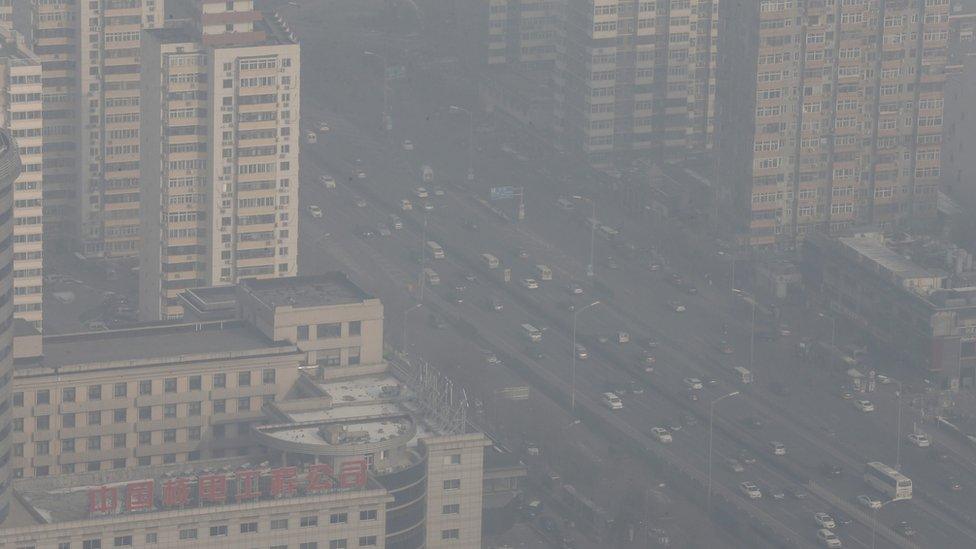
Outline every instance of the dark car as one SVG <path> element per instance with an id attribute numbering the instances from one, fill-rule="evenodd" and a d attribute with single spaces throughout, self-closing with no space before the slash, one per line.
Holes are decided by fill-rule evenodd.
<path id="1" fill-rule="evenodd" d="M 443 329 L 447 327 L 447 324 L 438 316 L 432 313 L 428 317 L 428 322 L 431 327 L 438 329 Z"/>
<path id="2" fill-rule="evenodd" d="M 904 536 L 907 537 L 912 537 L 916 535 L 916 530 L 906 521 L 899 521 L 895 526 L 896 530 Z"/>
<path id="3" fill-rule="evenodd" d="M 742 419 L 743 424 L 751 428 L 756 429 L 760 429 L 765 426 L 765 422 L 761 419 L 754 416 L 748 416 Z"/>
<path id="4" fill-rule="evenodd" d="M 842 513 L 835 511 L 832 513 L 830 513 L 835 522 L 837 526 L 848 526 L 852 524 L 853 520 L 849 517 Z"/>
<path id="5" fill-rule="evenodd" d="M 963 490 L 962 484 L 954 477 L 949 476 L 946 480 L 946 487 L 951 491 L 955 492 L 959 492 Z"/>
<path id="6" fill-rule="evenodd" d="M 554 533 L 558 531 L 559 527 L 557 523 L 551 518 L 543 515 L 539 519 L 539 524 L 542 529 L 546 532 L 550 533 Z"/>
<path id="7" fill-rule="evenodd" d="M 698 292 L 697 288 L 693 285 L 688 285 L 684 287 L 686 294 L 692 295 L 696 295 Z"/>
<path id="8" fill-rule="evenodd" d="M 837 478 L 843 475 L 843 469 L 839 465 L 826 462 L 823 462 L 820 466 L 821 472 L 826 476 L 833 477 Z"/>
<path id="9" fill-rule="evenodd" d="M 786 490 L 794 499 L 806 499 L 807 495 L 806 491 L 799 487 L 791 487 Z"/>

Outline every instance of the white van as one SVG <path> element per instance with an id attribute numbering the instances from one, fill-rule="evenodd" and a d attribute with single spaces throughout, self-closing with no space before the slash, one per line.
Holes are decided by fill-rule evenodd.
<path id="1" fill-rule="evenodd" d="M 421 169 L 422 173 L 422 182 L 427 183 L 433 182 L 433 172 L 432 168 L 428 165 L 423 165 Z"/>
<path id="2" fill-rule="evenodd" d="M 536 265 L 536 269 L 540 279 L 544 281 L 552 281 L 552 271 L 548 266 L 539 264 L 541 265 Z"/>
<path id="3" fill-rule="evenodd" d="M 315 132 L 309 131 L 306 134 L 306 142 L 312 144 L 317 143 L 317 136 Z"/>
<path id="4" fill-rule="evenodd" d="M 328 174 L 324 174 L 320 176 L 320 181 L 326 189 L 332 189 L 336 188 L 336 181 L 334 177 Z"/>
<path id="5" fill-rule="evenodd" d="M 533 326 L 527 323 L 521 325 L 523 332 L 528 339 L 532 342 L 540 342 L 542 339 L 542 332 Z"/>
<path id="6" fill-rule="evenodd" d="M 445 253 L 443 249 L 439 244 L 434 241 L 427 241 L 426 245 L 431 254 L 434 259 L 445 259 L 446 257 Z"/>
<path id="7" fill-rule="evenodd" d="M 734 371 L 739 378 L 740 382 L 744 384 L 750 384 L 754 381 L 754 377 L 751 371 L 741 366 L 738 366 L 733 368 Z"/>
<path id="8" fill-rule="evenodd" d="M 490 269 L 496 269 L 499 265 L 499 261 L 496 256 L 486 253 L 481 254 L 481 258 L 486 265 Z"/>
<path id="9" fill-rule="evenodd" d="M 604 404 L 611 410 L 618 410 L 623 408 L 623 403 L 619 396 L 612 392 L 607 392 L 602 394 L 602 399 Z"/>
<path id="10" fill-rule="evenodd" d="M 424 274 L 425 278 L 428 284 L 432 286 L 440 285 L 440 279 L 438 274 L 433 269 L 429 268 L 424 268 Z"/>

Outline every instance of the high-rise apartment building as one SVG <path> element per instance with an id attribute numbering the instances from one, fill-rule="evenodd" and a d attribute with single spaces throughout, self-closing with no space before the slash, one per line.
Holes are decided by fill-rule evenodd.
<path id="1" fill-rule="evenodd" d="M 557 24 L 559 20 L 559 12 L 566 0 L 490 0 L 486 3 L 471 3 L 481 9 L 488 9 L 488 18 L 487 64 L 491 65 L 511 63 L 551 63 L 555 58 L 555 44 Z"/>
<path id="2" fill-rule="evenodd" d="M 555 128 L 558 145 L 565 150 L 582 154 L 595 166 L 610 166 L 617 160 L 647 154 L 651 151 L 665 155 L 704 151 L 711 148 L 714 126 L 715 60 L 718 43 L 717 0 L 566 0 L 556 41 L 555 96 Z"/>
<path id="3" fill-rule="evenodd" d="M 139 247 L 139 110 L 140 34 L 142 29 L 162 25 L 163 0 L 117 0 L 98 2 L 63 0 L 27 0 L 14 6 L 15 26 L 27 36 L 31 48 L 41 59 L 44 70 L 43 102 L 45 131 L 44 224 L 52 240 L 91 256 L 120 257 L 137 255 Z"/>
<path id="4" fill-rule="evenodd" d="M 935 216 L 940 169 L 940 154 L 943 120 L 943 93 L 948 37 L 949 0 L 759 0 L 755 2 L 732 2 L 738 9 L 724 8 L 726 35 L 756 36 L 759 42 L 742 41 L 743 51 L 722 51 L 743 69 L 730 72 L 728 79 L 756 79 L 728 85 L 736 94 L 719 93 L 730 102 L 720 110 L 729 118 L 720 124 L 725 133 L 720 164 L 725 183 L 734 187 L 734 213 L 743 242 L 756 246 L 790 246 L 812 229 L 833 233 L 855 225 L 873 224 L 884 230 Z M 746 135 L 752 149 L 737 148 Z M 751 122 L 733 118 L 751 112 Z"/>
<path id="5" fill-rule="evenodd" d="M 0 23 L 0 125 L 16 140 L 21 157 L 21 171 L 14 185 L 14 225 L 13 242 L 14 306 L 15 316 L 25 320 L 38 330 L 42 328 L 42 257 L 43 237 L 42 214 L 43 139 L 42 116 L 42 69 L 40 61 L 26 46 L 22 36 Z"/>
<path id="6" fill-rule="evenodd" d="M 240 279 L 291 276 L 297 273 L 297 227 L 299 128 L 299 46 L 278 22 L 254 10 L 251 0 L 222 1 L 200 0 L 187 4 L 186 19 L 170 27 L 146 32 L 141 56 L 143 67 L 141 146 L 143 219 L 143 243 L 140 259 L 140 313 L 146 319 L 179 318 L 183 313 L 177 297 L 182 290 L 197 286 L 231 284 Z"/>
<path id="7" fill-rule="evenodd" d="M 14 195 L 15 181 L 21 172 L 20 155 L 16 143 L 5 130 L 0 129 L 0 405 L 0 487 L 0 524 L 8 516 L 11 499 L 11 472 L 13 425 L 10 399 L 13 374 L 13 295 L 14 291 L 13 273 Z"/>

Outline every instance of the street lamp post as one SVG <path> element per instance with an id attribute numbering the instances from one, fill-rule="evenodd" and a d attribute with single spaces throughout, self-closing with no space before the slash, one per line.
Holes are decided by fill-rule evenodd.
<path id="1" fill-rule="evenodd" d="M 376 57 L 382 61 L 384 69 L 383 76 L 383 125 L 385 133 L 392 131 L 392 114 L 390 110 L 390 97 L 389 74 L 389 64 L 386 57 L 371 51 L 364 51 L 363 54 L 367 56 L 372 56 Z"/>
<path id="2" fill-rule="evenodd" d="M 876 549 L 876 540 L 877 518 L 878 511 L 896 500 L 888 500 L 890 501 L 883 502 L 880 506 L 873 508 L 872 538 L 871 545 L 872 549 Z"/>
<path id="3" fill-rule="evenodd" d="M 822 318 L 828 318 L 831 322 L 831 346 L 835 348 L 836 336 L 836 318 L 832 315 L 828 315 L 824 313 L 818 313 L 818 316 Z"/>
<path id="4" fill-rule="evenodd" d="M 708 452 L 707 463 L 707 497 L 706 510 L 710 512 L 710 504 L 712 491 L 711 487 L 712 471 L 712 451 L 713 429 L 713 417 L 715 405 L 722 400 L 739 395 L 740 391 L 734 391 L 723 396 L 717 398 L 712 401 L 710 405 L 709 420 Z"/>
<path id="5" fill-rule="evenodd" d="M 899 387 L 897 395 L 897 422 L 896 433 L 897 437 L 896 450 L 896 465 L 895 469 L 901 471 L 900 457 L 901 437 L 902 400 L 903 392 L 903 387 L 901 382 L 898 382 Z"/>
<path id="6" fill-rule="evenodd" d="M 468 119 L 468 124 L 467 171 L 467 181 L 474 181 L 473 156 L 473 145 L 474 137 L 473 114 L 469 109 L 453 105 L 448 107 L 451 112 L 462 112 L 466 114 Z"/>
<path id="7" fill-rule="evenodd" d="M 423 303 L 417 303 L 412 306 L 404 310 L 403 314 L 402 341 L 403 352 L 405 353 L 407 349 L 407 315 L 412 311 L 421 307 Z"/>
<path id="8" fill-rule="evenodd" d="M 572 350 L 571 375 L 571 414 L 575 416 L 576 384 L 576 361 L 577 357 L 576 342 L 577 315 L 585 310 L 600 304 L 599 300 L 591 303 L 575 311 L 573 315 L 572 340 L 573 346 Z"/>
<path id="9" fill-rule="evenodd" d="M 425 212 L 422 233 L 420 271 L 420 279 L 419 283 L 420 291 L 420 300 L 422 303 L 424 296 L 424 291 L 426 279 L 424 270 L 426 259 L 426 251 L 428 216 Z"/>

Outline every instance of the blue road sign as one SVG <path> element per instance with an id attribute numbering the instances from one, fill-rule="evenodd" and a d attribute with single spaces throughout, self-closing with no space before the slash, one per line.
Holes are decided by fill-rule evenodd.
<path id="1" fill-rule="evenodd" d="M 497 200 L 510 199 L 514 198 L 515 192 L 515 188 L 511 186 L 505 186 L 501 187 L 492 187 L 490 191 L 490 200 Z"/>

